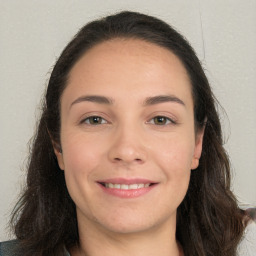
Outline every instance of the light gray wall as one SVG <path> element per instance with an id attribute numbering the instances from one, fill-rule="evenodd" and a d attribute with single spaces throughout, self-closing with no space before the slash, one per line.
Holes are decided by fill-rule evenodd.
<path id="1" fill-rule="evenodd" d="M 233 183 L 234 191 L 241 203 L 256 205 L 256 95 L 256 0 L 158 0 L 87 0 L 82 1 L 46 0 L 0 0 L 0 167 L 0 241 L 8 238 L 5 228 L 12 208 L 22 185 L 25 174 L 23 166 L 28 153 L 27 143 L 34 131 L 38 105 L 51 68 L 60 52 L 77 30 L 89 20 L 124 9 L 140 11 L 156 16 L 170 23 L 186 36 L 196 50 L 206 70 L 214 91 L 221 104 L 225 109 L 229 118 L 229 123 L 222 114 L 227 142 L 226 147 L 229 153 L 233 167 Z"/>

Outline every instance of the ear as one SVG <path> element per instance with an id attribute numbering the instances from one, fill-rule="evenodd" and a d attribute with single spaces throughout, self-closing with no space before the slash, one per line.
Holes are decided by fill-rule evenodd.
<path id="1" fill-rule="evenodd" d="M 202 150 L 203 141 L 205 126 L 204 127 L 197 131 L 194 151 L 193 157 L 191 165 L 191 169 L 193 170 L 197 168 L 199 165 L 199 160 L 201 156 Z"/>
<path id="2" fill-rule="evenodd" d="M 65 169 L 63 158 L 62 150 L 60 144 L 55 142 L 55 141 L 52 140 L 52 143 L 55 155 L 57 159 L 58 163 L 60 169 L 63 170 Z"/>

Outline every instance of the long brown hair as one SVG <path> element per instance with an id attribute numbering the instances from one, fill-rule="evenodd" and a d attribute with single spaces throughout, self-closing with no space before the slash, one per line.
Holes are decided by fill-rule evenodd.
<path id="1" fill-rule="evenodd" d="M 20 246 L 23 251 L 24 255 L 52 255 L 56 256 L 63 255 L 64 249 L 73 246 L 79 242 L 75 205 L 68 193 L 63 172 L 58 168 L 51 141 L 51 137 L 55 142 L 57 146 L 60 142 L 60 101 L 62 93 L 68 85 L 69 73 L 76 62 L 92 47 L 101 42 L 116 38 L 135 38 L 150 42 L 167 49 L 174 53 L 182 62 L 187 71 L 191 82 L 194 107 L 195 128 L 199 129 L 205 127 L 203 147 L 199 167 L 191 173 L 191 179 L 187 194 L 177 211 L 177 238 L 183 248 L 185 255 L 194 256 L 234 256 L 244 228 L 242 220 L 242 215 L 237 205 L 236 199 L 230 189 L 230 169 L 228 157 L 223 147 L 222 133 L 219 117 L 215 107 L 216 102 L 202 67 L 194 51 L 187 41 L 176 31 L 172 27 L 160 20 L 150 16 L 133 12 L 122 12 L 92 22 L 83 27 L 67 46 L 62 53 L 52 71 L 42 108 L 42 115 L 32 144 L 30 158 L 28 164 L 27 182 L 24 192 L 13 213 L 12 220 L 16 236 L 20 241 Z"/>

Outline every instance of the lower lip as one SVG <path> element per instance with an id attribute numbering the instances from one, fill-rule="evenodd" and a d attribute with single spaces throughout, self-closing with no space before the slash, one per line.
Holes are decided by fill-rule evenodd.
<path id="1" fill-rule="evenodd" d="M 113 188 L 106 188 L 104 185 L 100 184 L 99 185 L 105 193 L 110 194 L 110 195 L 122 198 L 134 198 L 142 196 L 151 191 L 156 185 L 157 184 L 154 184 L 148 187 L 137 189 L 128 189 L 128 190 Z"/>

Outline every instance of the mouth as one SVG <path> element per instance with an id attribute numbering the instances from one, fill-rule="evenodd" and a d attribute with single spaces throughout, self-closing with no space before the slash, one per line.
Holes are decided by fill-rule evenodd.
<path id="1" fill-rule="evenodd" d="M 122 179 L 110 179 L 112 180 L 99 181 L 97 182 L 101 188 L 103 192 L 107 194 L 107 195 L 116 196 L 122 198 L 134 198 L 139 197 L 151 191 L 159 183 L 152 182 L 148 180 L 142 179 L 134 179 L 130 180 Z"/>
<path id="2" fill-rule="evenodd" d="M 155 184 L 157 183 L 141 183 L 127 184 L 123 184 L 109 183 L 99 182 L 99 184 L 100 184 L 106 188 L 114 189 L 129 190 L 135 190 L 145 188 L 147 188 L 154 185 Z"/>

